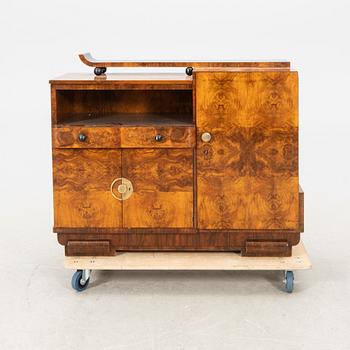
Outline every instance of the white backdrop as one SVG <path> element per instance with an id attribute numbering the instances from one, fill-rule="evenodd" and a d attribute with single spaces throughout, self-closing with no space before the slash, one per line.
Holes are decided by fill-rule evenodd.
<path id="1" fill-rule="evenodd" d="M 350 160 L 350 123 L 349 100 L 350 90 L 349 1 L 299 1 L 266 0 L 262 1 L 154 1 L 80 1 L 65 0 L 37 1 L 2 0 L 0 16 L 0 194 L 0 251 L 10 284 L 15 281 L 9 270 L 30 265 L 29 274 L 46 264 L 50 264 L 59 271 L 61 267 L 62 248 L 57 245 L 51 230 L 53 220 L 52 216 L 49 79 L 66 72 L 91 72 L 78 58 L 78 53 L 90 51 L 98 58 L 131 59 L 189 59 L 288 59 L 299 73 L 300 91 L 300 182 L 305 192 L 305 240 L 314 261 L 313 282 L 320 287 L 327 282 L 332 294 L 341 295 L 349 291 L 349 274 L 345 266 L 349 265 L 350 223 Z M 22 329 L 18 319 L 23 316 L 29 323 L 33 313 L 23 314 L 22 296 L 15 300 L 10 287 L 0 291 L 1 308 L 18 316 L 12 325 L 0 323 L 4 332 Z M 349 339 L 343 338 L 345 327 L 330 332 L 328 321 L 323 319 L 321 335 L 343 339 L 339 350 L 349 344 Z M 335 321 L 347 325 L 350 317 L 340 311 L 350 305 L 341 304 Z M 23 283 L 31 283 L 28 275 L 23 277 Z M 47 338 L 45 345 L 52 345 Z M 6 338 L 8 349 L 11 342 Z"/>

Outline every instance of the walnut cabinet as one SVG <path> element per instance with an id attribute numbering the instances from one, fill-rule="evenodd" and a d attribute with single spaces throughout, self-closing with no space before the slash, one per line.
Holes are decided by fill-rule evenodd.
<path id="1" fill-rule="evenodd" d="M 293 245 L 298 244 L 303 227 L 303 194 L 298 182 L 298 73 L 290 70 L 288 63 L 265 66 L 257 63 L 246 67 L 241 64 L 236 67 L 194 68 L 192 76 L 181 74 L 139 74 L 131 73 L 109 74 L 96 77 L 89 74 L 69 74 L 51 81 L 53 178 L 54 194 L 54 230 L 67 255 L 113 255 L 118 251 L 240 251 L 243 255 L 258 256 L 289 256 Z"/>

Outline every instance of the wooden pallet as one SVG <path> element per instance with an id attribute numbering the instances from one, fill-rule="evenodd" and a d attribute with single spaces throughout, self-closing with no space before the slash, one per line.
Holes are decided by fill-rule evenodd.
<path id="1" fill-rule="evenodd" d="M 239 253 L 229 252 L 126 252 L 122 252 L 110 257 L 101 256 L 79 257 L 65 257 L 64 265 L 67 269 L 77 269 L 72 278 L 72 287 L 78 291 L 82 291 L 86 289 L 89 282 L 91 270 L 280 270 L 285 271 L 284 285 L 287 292 L 292 293 L 294 284 L 294 277 L 293 270 L 302 270 L 311 268 L 311 263 L 302 241 L 293 248 L 291 257 L 242 257 Z"/>
<path id="2" fill-rule="evenodd" d="M 290 270 L 311 269 L 311 263 L 306 251 L 301 241 L 297 246 L 293 247 L 293 252 L 291 257 L 242 257 L 240 253 L 228 252 L 122 252 L 110 257 L 65 257 L 64 264 L 66 268 L 73 269 L 108 270 Z"/>

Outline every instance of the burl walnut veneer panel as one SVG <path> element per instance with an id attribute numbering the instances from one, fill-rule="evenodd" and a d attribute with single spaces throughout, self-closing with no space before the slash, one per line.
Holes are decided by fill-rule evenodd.
<path id="1" fill-rule="evenodd" d="M 54 196 L 54 223 L 55 227 L 87 228 L 90 227 L 122 227 L 122 210 L 121 203 L 112 196 L 110 192 L 110 186 L 113 180 L 121 176 L 121 150 L 93 149 L 53 149 L 53 156 Z"/>
<path id="2" fill-rule="evenodd" d="M 196 117 L 198 130 L 197 173 L 198 228 L 217 229 L 298 229 L 299 222 L 298 191 L 298 78 L 296 72 L 201 72 L 195 74 L 196 104 Z M 200 135 L 205 132 L 210 132 L 212 136 L 210 143 L 205 143 L 200 140 Z"/>
<path id="3" fill-rule="evenodd" d="M 122 149 L 122 171 L 123 177 L 132 181 L 134 191 L 131 197 L 123 202 L 123 226 L 126 228 L 148 228 L 152 227 L 159 228 L 188 228 L 193 227 L 193 149 Z"/>
<path id="4" fill-rule="evenodd" d="M 56 127 L 52 129 L 52 144 L 54 148 L 115 148 L 120 147 L 121 142 L 120 137 L 120 129 L 111 127 L 87 127 L 72 126 L 68 127 Z M 84 135 L 85 137 L 84 141 L 79 140 L 79 135 Z"/>
<path id="5" fill-rule="evenodd" d="M 175 127 L 127 127 L 121 128 L 121 147 L 126 148 L 189 148 L 195 146 L 195 127 L 187 127 L 177 126 Z M 159 141 L 155 141 L 155 135 L 161 135 L 162 139 Z"/>

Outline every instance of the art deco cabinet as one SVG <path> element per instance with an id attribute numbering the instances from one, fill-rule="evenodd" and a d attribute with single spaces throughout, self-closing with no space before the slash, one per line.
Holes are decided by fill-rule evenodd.
<path id="1" fill-rule="evenodd" d="M 185 62 L 188 74 L 170 73 L 68 74 L 51 81 L 54 218 L 54 232 L 58 234 L 58 242 L 65 246 L 65 255 L 113 255 L 119 251 L 239 251 L 246 256 L 289 256 L 293 245 L 298 244 L 303 227 L 303 194 L 298 184 L 298 73 L 290 70 L 289 62 Z M 176 64 L 158 62 L 158 66 Z M 123 66 L 134 66 L 129 62 Z"/>

